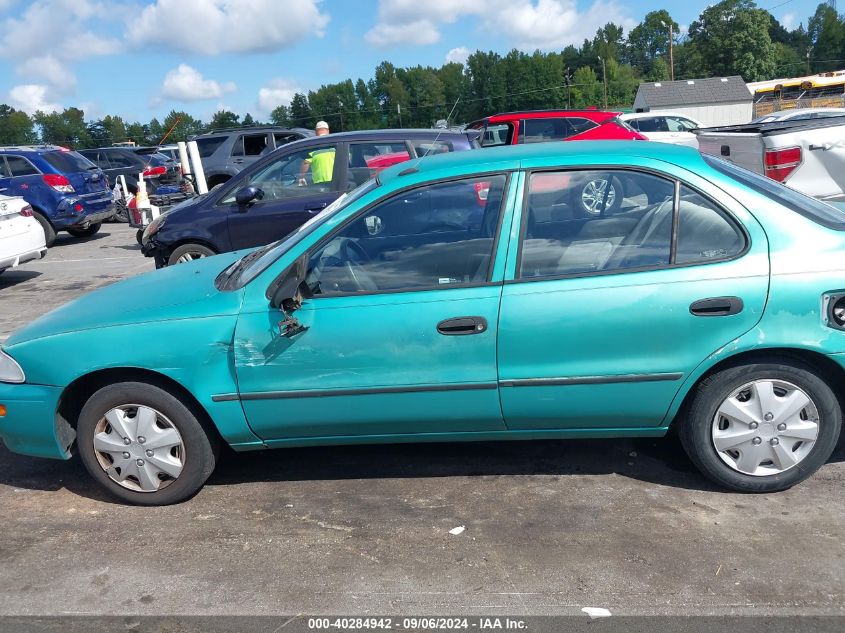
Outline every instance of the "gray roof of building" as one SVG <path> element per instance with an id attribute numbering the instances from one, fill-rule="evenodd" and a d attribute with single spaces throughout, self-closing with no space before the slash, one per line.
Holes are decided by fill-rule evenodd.
<path id="1" fill-rule="evenodd" d="M 720 103 L 752 102 L 752 96 L 741 76 L 721 77 L 700 79 L 641 83 L 636 96 L 637 101 L 644 101 L 649 108 Z"/>

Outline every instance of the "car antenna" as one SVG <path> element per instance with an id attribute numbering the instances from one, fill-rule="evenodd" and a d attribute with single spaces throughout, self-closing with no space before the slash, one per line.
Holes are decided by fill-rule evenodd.
<path id="1" fill-rule="evenodd" d="M 419 163 L 424 158 L 425 158 L 439 139 L 444 130 L 445 129 L 440 129 L 434 139 L 426 150 L 422 156 L 418 157 L 416 162 L 411 166 L 401 171 L 398 175 L 403 176 L 417 172 Z M 458 105 L 461 99 L 458 97 L 455 102 L 446 119 L 447 125 Z"/>

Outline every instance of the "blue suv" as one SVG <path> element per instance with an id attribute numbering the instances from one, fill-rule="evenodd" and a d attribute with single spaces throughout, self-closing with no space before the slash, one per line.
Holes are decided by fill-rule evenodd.
<path id="1" fill-rule="evenodd" d="M 36 217 L 44 230 L 47 246 L 52 246 L 58 231 L 66 231 L 76 237 L 88 237 L 98 232 L 103 221 L 115 215 L 115 209 L 112 194 L 107 178 L 99 168 L 77 152 L 53 145 L 15 146 L 0 147 L 0 191 L 6 195 L 23 197 L 32 207 Z"/>

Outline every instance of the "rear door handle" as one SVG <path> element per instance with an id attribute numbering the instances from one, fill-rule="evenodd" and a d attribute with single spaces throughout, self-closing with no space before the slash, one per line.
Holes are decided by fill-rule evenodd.
<path id="1" fill-rule="evenodd" d="M 719 297 L 707 298 L 696 301 L 691 304 L 689 309 L 691 314 L 704 317 L 721 316 L 727 316 L 737 314 L 742 311 L 744 305 L 741 298 L 733 296 Z"/>
<path id="2" fill-rule="evenodd" d="M 462 335 L 480 334 L 486 331 L 488 326 L 487 320 L 482 317 L 457 317 L 441 321 L 437 326 L 437 330 L 440 334 L 453 336 Z"/>
<path id="3" fill-rule="evenodd" d="M 825 143 L 820 145 L 813 144 L 809 145 L 809 151 L 815 151 L 819 150 L 826 151 L 830 150 L 834 146 L 829 143 Z"/>

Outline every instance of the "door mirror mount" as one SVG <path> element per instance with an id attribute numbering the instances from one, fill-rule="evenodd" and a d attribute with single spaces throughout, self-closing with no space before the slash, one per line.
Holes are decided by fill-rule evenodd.
<path id="1" fill-rule="evenodd" d="M 303 301 L 310 296 L 307 287 L 304 283 L 307 270 L 308 257 L 304 254 L 290 266 L 268 290 L 271 306 L 282 311 L 286 316 L 301 307 Z"/>
<path id="2" fill-rule="evenodd" d="M 237 191 L 235 199 L 239 212 L 246 212 L 248 209 L 255 201 L 263 199 L 264 193 L 262 189 L 253 185 L 249 185 L 243 187 Z"/>

